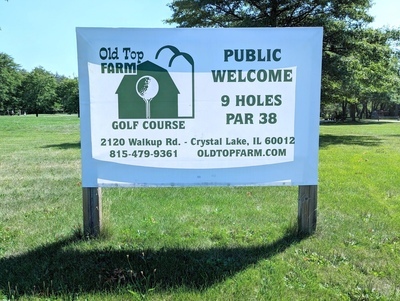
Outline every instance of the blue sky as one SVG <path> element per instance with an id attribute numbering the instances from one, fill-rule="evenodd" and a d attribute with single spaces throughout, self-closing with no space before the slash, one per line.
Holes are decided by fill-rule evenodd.
<path id="1" fill-rule="evenodd" d="M 147 27 L 158 28 L 175 26 L 167 25 L 162 21 L 171 16 L 171 10 L 166 6 L 171 0 L 52 0 L 12 0 L 6 1 L 0 0 L 0 51 L 12 56 L 21 67 L 29 71 L 36 67 L 41 66 L 49 71 L 70 77 L 77 76 L 77 61 L 75 27 Z M 400 27 L 400 0 L 375 0 L 376 4 L 372 8 L 371 13 L 376 19 L 374 25 L 376 27 L 388 26 L 393 27 Z"/>

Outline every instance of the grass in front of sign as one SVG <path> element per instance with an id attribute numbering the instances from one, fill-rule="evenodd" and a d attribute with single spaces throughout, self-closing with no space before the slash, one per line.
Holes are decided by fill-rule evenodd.
<path id="1" fill-rule="evenodd" d="M 0 118 L 0 299 L 43 300 L 306 300 L 400 300 L 400 235 L 400 123 L 383 123 L 337 124 L 321 126 L 319 184 L 318 223 L 316 234 L 305 239 L 294 236 L 297 213 L 297 187 L 251 187 L 103 189 L 103 203 L 105 231 L 102 239 L 88 239 L 81 236 L 82 206 L 80 178 L 79 119 L 75 116 L 14 116 Z"/>

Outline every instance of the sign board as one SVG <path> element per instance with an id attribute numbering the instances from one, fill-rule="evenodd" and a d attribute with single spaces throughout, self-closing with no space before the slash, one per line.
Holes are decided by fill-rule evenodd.
<path id="1" fill-rule="evenodd" d="M 317 185 L 317 179 L 322 40 L 322 28 L 262 28 L 194 29 L 77 28 L 81 126 L 82 166 L 83 187 L 126 186 L 262 185 Z"/>

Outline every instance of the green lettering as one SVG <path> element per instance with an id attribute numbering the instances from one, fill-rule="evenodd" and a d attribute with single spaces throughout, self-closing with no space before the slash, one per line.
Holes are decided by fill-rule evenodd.
<path id="1" fill-rule="evenodd" d="M 274 81 L 272 82 L 278 82 L 276 81 L 281 82 L 282 80 L 282 70 L 269 70 L 269 80 L 270 82 Z"/>
<path id="2" fill-rule="evenodd" d="M 216 82 L 223 82 L 225 78 L 226 70 L 212 70 L 213 81 Z"/>
<path id="3" fill-rule="evenodd" d="M 290 69 L 286 69 L 288 70 L 284 70 L 284 81 L 287 82 L 291 82 L 293 78 L 292 77 L 292 70 Z"/>
<path id="4" fill-rule="evenodd" d="M 228 82 L 235 82 L 236 80 L 236 71 L 234 70 L 228 70 Z"/>

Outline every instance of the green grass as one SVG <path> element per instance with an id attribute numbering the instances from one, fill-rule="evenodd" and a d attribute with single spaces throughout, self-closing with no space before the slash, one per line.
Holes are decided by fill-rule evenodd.
<path id="1" fill-rule="evenodd" d="M 296 237 L 293 230 L 296 226 L 297 210 L 297 187 L 248 187 L 103 189 L 104 235 L 99 239 L 82 238 L 82 192 L 80 180 L 80 153 L 79 120 L 76 116 L 24 116 L 0 117 L 0 300 L 16 299 L 23 300 L 400 300 L 400 122 L 321 125 L 320 145 L 318 220 L 316 235 L 305 238 Z"/>

